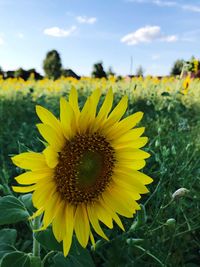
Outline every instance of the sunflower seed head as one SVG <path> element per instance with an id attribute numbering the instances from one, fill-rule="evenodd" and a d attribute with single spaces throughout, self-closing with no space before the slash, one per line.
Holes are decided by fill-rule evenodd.
<path id="1" fill-rule="evenodd" d="M 185 188 L 179 188 L 179 189 L 175 191 L 172 195 L 172 200 L 179 199 L 177 198 L 184 197 L 189 191 L 189 190 Z"/>

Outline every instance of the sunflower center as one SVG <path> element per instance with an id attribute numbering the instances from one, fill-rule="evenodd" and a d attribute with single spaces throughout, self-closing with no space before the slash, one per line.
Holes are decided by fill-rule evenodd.
<path id="1" fill-rule="evenodd" d="M 114 150 L 106 139 L 102 135 L 95 133 L 91 135 L 87 134 L 81 135 L 76 135 L 72 140 L 67 142 L 64 148 L 61 152 L 59 156 L 59 162 L 55 170 L 55 179 L 57 187 L 57 190 L 60 194 L 62 198 L 73 204 L 85 203 L 93 201 L 99 197 L 109 184 L 111 180 L 115 161 L 114 154 Z"/>

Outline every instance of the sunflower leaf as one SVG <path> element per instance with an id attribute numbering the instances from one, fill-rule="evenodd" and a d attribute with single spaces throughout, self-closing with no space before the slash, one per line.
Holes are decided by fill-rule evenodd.
<path id="1" fill-rule="evenodd" d="M 16 267 L 29 267 L 31 266 L 30 259 L 29 255 L 22 252 L 16 251 L 17 252 L 12 252 L 8 254 L 7 254 L 2 258 L 1 267 L 11 267 L 9 266 Z"/>
<path id="2" fill-rule="evenodd" d="M 51 228 L 50 227 L 43 231 L 37 232 L 36 231 L 34 235 L 37 241 L 45 248 L 51 250 L 58 251 L 62 251 L 62 244 L 57 242 L 57 241 L 54 236 Z"/>
<path id="3" fill-rule="evenodd" d="M 2 243 L 11 244 L 9 245 L 14 245 L 16 241 L 17 235 L 17 231 L 15 229 L 3 228 L 5 229 L 1 229 L 0 232 L 0 244 Z"/>
<path id="4" fill-rule="evenodd" d="M 0 225 L 17 223 L 17 222 L 25 220 L 29 217 L 29 214 L 23 203 L 18 199 L 16 197 L 10 196 L 0 197 Z"/>
<path id="5" fill-rule="evenodd" d="M 84 266 L 91 267 L 95 267 L 94 263 L 90 254 L 88 250 L 81 247 L 75 238 L 73 238 L 73 242 L 69 253 L 67 257 L 65 258 L 62 253 L 59 253 L 53 257 L 53 259 L 54 265 L 51 267 L 86 267 Z"/>

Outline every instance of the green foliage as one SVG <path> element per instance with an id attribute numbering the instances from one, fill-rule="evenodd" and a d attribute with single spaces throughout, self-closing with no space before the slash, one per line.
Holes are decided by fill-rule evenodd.
<path id="1" fill-rule="evenodd" d="M 46 76 L 51 79 L 57 79 L 61 76 L 61 72 L 62 66 L 61 59 L 59 54 L 56 50 L 52 50 L 47 53 L 46 57 L 43 62 L 43 68 Z"/>
<path id="2" fill-rule="evenodd" d="M 146 127 L 145 135 L 149 137 L 149 143 L 146 149 L 152 155 L 143 171 L 154 178 L 154 182 L 149 187 L 150 193 L 141 199 L 142 209 L 133 219 L 122 218 L 126 231 L 122 232 L 116 225 L 112 230 L 105 228 L 104 230 L 109 238 L 109 242 L 102 240 L 99 236 L 94 235 L 97 242 L 95 250 L 89 243 L 87 249 L 83 249 L 74 238 L 69 255 L 65 259 L 62 253 L 62 243 L 58 243 L 54 237 L 51 228 L 33 234 L 41 246 L 41 260 L 31 254 L 32 242 L 32 226 L 26 218 L 35 211 L 31 201 L 31 193 L 18 198 L 11 196 L 10 185 L 15 185 L 14 177 L 22 172 L 10 162 L 10 156 L 27 150 L 41 151 L 43 145 L 38 142 L 39 136 L 34 125 L 39 121 L 35 113 L 35 105 L 39 104 L 45 106 L 58 115 L 59 111 L 58 105 L 60 95 L 68 95 L 66 88 L 55 94 L 42 93 L 37 96 L 33 93 L 23 94 L 19 92 L 0 99 L 1 136 L 0 134 L 1 160 L 0 179 L 1 183 L 0 214 L 1 229 L 0 234 L 0 258 L 4 260 L 1 266 L 18 267 L 25 266 L 60 267 L 64 266 L 75 267 L 95 266 L 110 267 L 114 266 L 121 267 L 155 267 L 160 266 L 171 267 L 198 267 L 200 260 L 199 249 L 200 237 L 199 233 L 200 227 L 199 221 L 200 197 L 200 160 L 199 156 L 200 150 L 200 131 L 199 114 L 200 110 L 198 105 L 188 105 L 188 101 L 183 102 L 181 93 L 168 93 L 156 94 L 150 89 L 148 94 L 142 87 L 138 96 L 133 86 L 127 89 L 129 101 L 128 115 L 139 110 L 144 111 L 144 118 L 141 125 Z M 184 196 L 172 201 L 172 194 L 180 187 L 186 188 L 190 191 Z M 88 89 L 80 89 L 80 106 L 82 106 L 91 89 L 88 85 Z M 124 92 L 119 90 L 115 97 L 115 104 Z M 118 87 L 122 88 L 122 81 Z M 129 85 L 123 83 L 124 88 Z M 161 88 L 157 87 L 156 92 Z M 21 219 L 16 221 L 16 217 Z"/>
<path id="3" fill-rule="evenodd" d="M 186 62 L 182 59 L 179 59 L 175 61 L 171 70 L 170 75 L 177 76 L 175 75 L 180 75 L 182 71 L 183 67 L 185 63 Z"/>
<path id="4" fill-rule="evenodd" d="M 11 196 L 0 197 L 0 225 L 18 223 L 16 222 L 22 221 L 28 218 L 29 217 L 29 213 L 27 211 L 25 207 L 21 201 L 15 197 Z"/>
<path id="5" fill-rule="evenodd" d="M 97 78 L 106 78 L 107 76 L 105 70 L 104 72 L 103 64 L 102 62 L 98 62 L 93 65 L 92 77 Z"/>

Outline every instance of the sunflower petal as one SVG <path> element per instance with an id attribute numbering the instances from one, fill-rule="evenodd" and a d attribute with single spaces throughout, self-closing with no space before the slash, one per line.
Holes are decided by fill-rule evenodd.
<path id="1" fill-rule="evenodd" d="M 30 186 L 26 186 L 22 187 L 18 186 L 12 186 L 13 191 L 20 193 L 26 193 L 34 191 L 36 189 L 36 185 L 32 185 Z"/>
<path id="2" fill-rule="evenodd" d="M 121 136 L 127 132 L 131 129 L 142 119 L 143 115 L 143 113 L 142 112 L 138 112 L 134 114 L 127 117 L 119 122 L 116 123 L 105 132 L 106 135 L 109 140 L 112 140 L 117 138 Z"/>
<path id="3" fill-rule="evenodd" d="M 74 111 L 74 112 L 77 117 L 81 114 L 80 113 L 78 102 L 78 95 L 77 91 L 75 87 L 72 87 L 70 91 L 69 98 L 69 103 Z"/>
<path id="4" fill-rule="evenodd" d="M 61 129 L 61 125 L 59 120 L 49 111 L 48 110 L 41 106 L 37 105 L 36 108 L 36 112 L 38 116 L 42 122 L 42 123 L 46 124 L 50 126 L 57 132 L 58 132 L 58 133 L 62 131 Z"/>
<path id="5" fill-rule="evenodd" d="M 67 204 L 65 208 L 65 216 L 64 220 L 66 220 L 66 230 L 65 235 L 63 239 L 63 246 L 64 256 L 66 257 L 70 249 L 72 241 L 72 238 L 74 226 L 74 206 Z"/>
<path id="6" fill-rule="evenodd" d="M 19 167 L 24 169 L 35 170 L 47 169 L 48 167 L 46 163 L 44 155 L 40 153 L 32 152 L 25 152 L 11 158 L 14 164 Z"/>
<path id="7" fill-rule="evenodd" d="M 88 205 L 87 208 L 89 220 L 92 226 L 96 233 L 105 239 L 108 240 L 107 236 L 104 233 L 102 229 L 99 224 L 95 211 L 95 206 L 93 205 Z"/>
<path id="8" fill-rule="evenodd" d="M 53 220 L 52 225 L 52 229 L 55 237 L 58 242 L 60 242 L 62 241 L 64 236 L 65 236 L 66 231 L 65 226 L 65 220 L 63 218 L 63 214 L 65 214 L 65 202 L 63 201 L 61 202 L 56 215 L 54 219 Z"/>
<path id="9" fill-rule="evenodd" d="M 75 214 L 75 218 L 74 227 L 76 235 L 77 238 L 82 247 L 84 247 L 85 248 L 88 242 L 90 230 L 89 222 L 87 212 L 85 207 L 82 203 L 82 205 L 78 205 Z"/>
<path id="10" fill-rule="evenodd" d="M 14 178 L 18 183 L 26 185 L 36 183 L 42 179 L 46 179 L 47 183 L 48 182 L 48 178 L 51 178 L 53 175 L 53 173 L 51 169 L 42 171 L 26 172 Z"/>
<path id="11" fill-rule="evenodd" d="M 40 133 L 43 137 L 55 151 L 60 152 L 62 149 L 65 143 L 65 140 L 63 135 L 61 134 L 57 135 L 59 134 L 50 126 L 45 124 L 38 124 L 36 125 Z"/>
<path id="12" fill-rule="evenodd" d="M 68 140 L 71 136 L 72 138 L 73 133 L 75 130 L 75 124 L 73 124 L 74 120 L 74 112 L 70 104 L 62 97 L 60 100 L 60 118 L 61 124 L 63 131 L 64 135 Z"/>
<path id="13" fill-rule="evenodd" d="M 58 163 L 58 153 L 50 146 L 46 147 L 43 151 L 43 153 L 45 156 L 47 164 L 50 168 L 55 168 Z"/>

